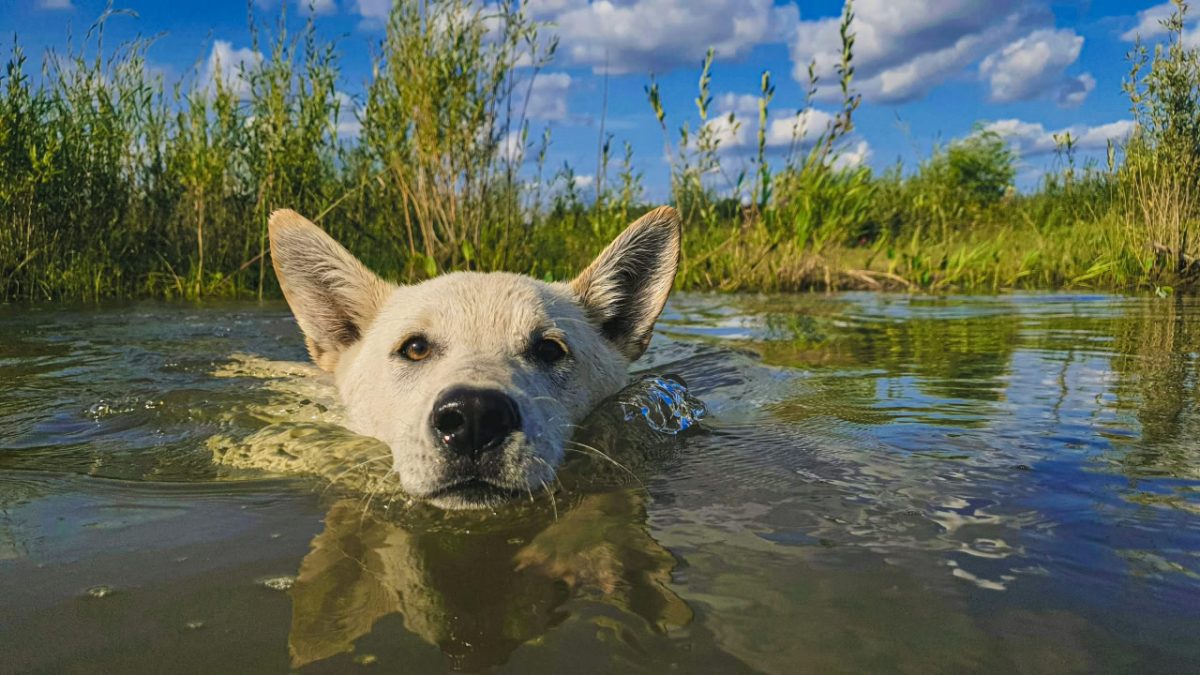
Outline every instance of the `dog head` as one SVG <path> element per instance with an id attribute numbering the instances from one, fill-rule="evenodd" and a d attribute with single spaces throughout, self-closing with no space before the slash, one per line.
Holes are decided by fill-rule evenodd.
<path id="1" fill-rule="evenodd" d="M 571 283 L 547 283 L 517 274 L 463 272 L 447 274 L 416 285 L 398 286 L 381 280 L 321 229 L 290 210 L 273 213 L 269 224 L 272 261 L 285 296 L 306 339 L 310 355 L 319 367 L 333 374 L 353 431 L 380 439 L 391 447 L 394 468 L 406 493 L 446 508 L 482 507 L 541 490 L 553 480 L 575 425 L 599 402 L 627 384 L 627 366 L 644 353 L 673 283 L 680 252 L 680 221 L 676 210 L 662 206 L 633 223 Z"/>

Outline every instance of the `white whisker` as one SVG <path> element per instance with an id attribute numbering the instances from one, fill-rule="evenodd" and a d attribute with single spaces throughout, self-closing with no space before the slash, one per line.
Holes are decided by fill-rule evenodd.
<path id="1" fill-rule="evenodd" d="M 645 487 L 635 473 L 628 467 L 614 459 L 607 454 L 592 446 L 577 441 L 569 440 L 565 442 L 591 452 L 607 461 L 628 473 L 639 486 L 645 491 Z M 584 453 L 580 450 L 575 448 L 564 447 L 565 450 Z"/>
<path id="2" fill-rule="evenodd" d="M 393 459 L 389 454 L 374 457 L 353 465 L 330 479 L 329 483 L 322 491 L 322 496 L 331 487 L 337 483 L 340 479 L 353 471 L 370 463 Z"/>

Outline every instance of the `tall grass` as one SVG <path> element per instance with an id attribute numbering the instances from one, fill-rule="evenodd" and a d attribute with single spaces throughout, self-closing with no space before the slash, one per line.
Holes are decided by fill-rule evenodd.
<path id="1" fill-rule="evenodd" d="M 557 57 L 551 29 L 528 18 L 515 0 L 484 4 L 468 0 L 396 0 L 364 94 L 355 100 L 340 92 L 339 46 L 321 39 L 311 22 L 291 34 L 285 16 L 272 26 L 251 25 L 254 50 L 264 57 L 240 65 L 204 63 L 170 84 L 147 65 L 148 40 L 106 45 L 103 30 L 115 13 L 103 15 L 79 43 L 45 55 L 38 73 L 16 40 L 0 79 L 0 300 L 25 300 L 141 295 L 192 297 L 276 294 L 265 236 L 266 217 L 275 207 L 294 207 L 318 221 L 373 267 L 397 281 L 414 282 L 451 269 L 510 270 L 561 279 L 579 270 L 602 245 L 650 205 L 630 146 L 601 129 L 594 181 L 582 188 L 574 166 L 547 167 L 548 130 L 532 127 L 525 110 L 534 78 Z M 1200 55 L 1182 39 L 1187 3 L 1177 0 L 1165 44 L 1134 47 L 1126 89 L 1137 126 L 1131 139 L 1110 149 L 1107 166 L 1076 166 L 1074 138 L 1059 137 L 1061 161 L 1036 190 L 1023 194 L 1013 188 L 1017 158 L 1003 138 L 982 130 L 933 150 L 918 166 L 876 172 L 855 162 L 854 9 L 848 2 L 841 21 L 842 55 L 835 72 L 842 103 L 821 128 L 812 103 L 821 84 L 811 63 L 806 98 L 795 111 L 781 111 L 771 72 L 762 72 L 755 116 L 717 115 L 713 108 L 714 52 L 700 64 L 696 98 L 686 114 L 665 101 L 652 74 L 647 84 L 647 124 L 659 126 L 669 164 L 670 199 L 683 213 L 687 227 L 681 287 L 726 290 L 791 290 L 815 288 L 979 289 L 1083 287 L 1165 289 L 1192 284 L 1200 274 Z M 791 125 L 793 141 L 781 152 L 771 143 L 771 129 Z M 744 148 L 729 147 L 732 137 L 753 138 Z"/>
<path id="2" fill-rule="evenodd" d="M 1200 210 L 1200 52 L 1184 44 L 1184 27 L 1188 6 L 1183 0 L 1172 0 L 1176 11 L 1162 23 L 1169 33 L 1169 41 L 1149 49 L 1139 41 L 1131 54 L 1131 74 L 1125 85 L 1139 129 L 1126 146 L 1124 163 L 1119 172 L 1118 183 L 1125 213 L 1131 226 L 1130 238 L 1141 241 L 1154 255 L 1146 257 L 1143 265 L 1147 274 L 1167 280 L 1190 280 L 1200 269 L 1200 245 L 1195 232 Z"/>

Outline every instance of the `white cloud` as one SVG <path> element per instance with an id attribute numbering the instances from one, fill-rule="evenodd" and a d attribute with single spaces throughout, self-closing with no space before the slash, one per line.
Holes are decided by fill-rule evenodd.
<path id="1" fill-rule="evenodd" d="M 867 100 L 890 103 L 916 99 L 963 71 L 994 50 L 1037 27 L 1051 24 L 1054 18 L 1045 7 L 1027 0 L 994 0 L 983 9 L 977 0 L 860 0 L 854 4 L 855 20 L 852 28 L 856 36 L 854 55 L 857 88 Z M 806 83 L 808 64 L 815 59 L 818 73 L 822 79 L 821 96 L 825 100 L 836 95 L 836 67 L 841 55 L 838 17 L 800 22 L 790 46 L 794 79 Z"/>
<path id="2" fill-rule="evenodd" d="M 1089 73 L 1085 73 L 1079 76 L 1066 78 L 1056 94 L 1056 98 L 1059 105 L 1067 108 L 1079 106 L 1095 88 L 1097 80 Z"/>
<path id="3" fill-rule="evenodd" d="M 386 21 L 391 10 L 392 0 L 355 0 L 353 11 L 362 17 L 365 23 L 373 25 L 383 25 Z"/>
<path id="4" fill-rule="evenodd" d="M 572 83 L 572 79 L 569 74 L 560 72 L 544 73 L 536 75 L 529 90 L 526 114 L 529 119 L 547 121 L 558 121 L 565 120 L 569 117 L 567 94 Z"/>
<path id="5" fill-rule="evenodd" d="M 865 164 L 870 158 L 872 153 L 869 145 L 867 141 L 863 140 L 857 143 L 853 148 L 844 150 L 837 154 L 832 165 L 834 169 L 838 170 L 856 168 Z"/>
<path id="6" fill-rule="evenodd" d="M 578 9 L 587 5 L 587 0 L 526 0 L 522 4 L 526 12 L 531 16 L 537 18 L 545 18 L 552 17 L 565 11 Z"/>
<path id="7" fill-rule="evenodd" d="M 1085 39 L 1069 29 L 1056 30 L 1042 29 L 1011 42 L 985 58 L 980 65 L 980 75 L 989 82 L 991 99 L 998 102 L 1024 101 L 1047 96 L 1054 96 L 1062 106 L 1079 105 L 1096 85 L 1090 74 L 1075 76 L 1066 74 L 1066 69 L 1075 63 L 1079 56 Z"/>
<path id="8" fill-rule="evenodd" d="M 1027 122 L 1016 119 L 997 120 L 984 126 L 984 130 L 994 132 L 1007 139 L 1021 155 L 1030 156 L 1054 152 L 1058 145 L 1053 136 L 1070 132 L 1074 140 L 1075 147 L 1080 150 L 1097 150 L 1106 149 L 1109 141 L 1120 142 L 1127 138 L 1135 127 L 1134 121 L 1122 120 L 1097 126 L 1075 125 L 1054 131 L 1049 131 L 1040 123 Z"/>
<path id="9" fill-rule="evenodd" d="M 573 185 L 576 190 L 586 190 L 593 187 L 595 184 L 595 179 L 594 175 L 588 174 L 583 175 L 576 175 L 573 179 Z"/>
<path id="10" fill-rule="evenodd" d="M 1171 16 L 1175 10 L 1173 2 L 1164 2 L 1164 3 L 1142 10 L 1137 13 L 1138 24 L 1120 36 L 1123 40 L 1131 42 L 1136 40 L 1139 36 L 1144 39 L 1155 37 L 1166 33 L 1166 28 L 1160 23 Z"/>
<path id="11" fill-rule="evenodd" d="M 336 119 L 336 132 L 339 138 L 356 138 L 361 134 L 362 128 L 360 117 L 362 111 L 351 96 L 343 92 L 338 91 L 335 95 L 338 102 L 338 113 Z"/>
<path id="12" fill-rule="evenodd" d="M 719 110 L 723 114 L 734 113 L 741 118 L 754 117 L 758 116 L 759 97 L 753 94 L 739 94 L 731 92 L 726 92 L 715 98 L 714 110 Z"/>
<path id="13" fill-rule="evenodd" d="M 1136 25 L 1121 35 L 1121 39 L 1132 42 L 1140 38 L 1144 40 L 1161 37 L 1167 35 L 1167 28 L 1160 23 L 1171 16 L 1175 10 L 1173 3 L 1166 2 L 1138 12 Z M 1194 11 L 1188 14 L 1185 24 L 1193 27 L 1183 29 L 1183 43 L 1189 47 L 1200 47 L 1200 28 L 1195 27 L 1195 22 L 1200 21 L 1200 17 Z"/>
<path id="14" fill-rule="evenodd" d="M 37 0 L 35 7 L 42 10 L 70 10 L 74 8 L 71 0 Z"/>
<path id="15" fill-rule="evenodd" d="M 520 130 L 515 130 L 510 132 L 500 140 L 497 150 L 497 155 L 502 161 L 509 162 L 519 162 L 523 160 L 526 151 L 524 133 Z"/>
<path id="16" fill-rule="evenodd" d="M 1121 120 L 1103 125 L 1093 126 L 1082 125 L 1065 129 L 1065 131 L 1070 131 L 1076 139 L 1077 147 L 1084 149 L 1105 149 L 1109 140 L 1117 142 L 1126 140 L 1137 126 L 1132 120 Z"/>
<path id="17" fill-rule="evenodd" d="M 708 121 L 704 126 L 712 131 L 719 142 L 718 150 L 724 169 L 739 168 L 749 170 L 749 160 L 756 153 L 758 141 L 757 97 L 750 95 L 726 94 L 716 99 L 724 112 Z M 835 115 L 818 109 L 810 108 L 794 114 L 769 115 L 765 135 L 765 151 L 768 156 L 782 156 L 792 150 L 805 151 L 813 147 L 835 122 Z M 830 158 L 832 167 L 839 170 L 859 167 L 871 158 L 871 148 L 866 140 L 856 139 L 848 144 L 839 143 Z M 729 111 L 736 113 L 734 119 L 730 120 Z M 709 179 L 719 181 L 715 175 Z"/>
<path id="18" fill-rule="evenodd" d="M 756 149 L 758 143 L 757 98 L 752 95 L 725 94 L 719 100 L 721 113 L 705 122 L 705 127 L 710 129 L 719 143 L 718 150 L 726 154 L 745 154 Z M 786 150 L 794 147 L 808 147 L 814 144 L 819 137 L 830 129 L 835 120 L 834 115 L 818 109 L 810 108 L 797 113 L 785 115 L 773 114 L 768 117 L 765 138 L 766 151 Z M 734 119 L 730 120 L 730 112 L 734 112 Z"/>
<path id="19" fill-rule="evenodd" d="M 765 142 L 767 147 L 773 149 L 790 147 L 794 138 L 798 144 L 819 134 L 826 128 L 833 117 L 819 110 L 809 109 L 797 116 L 773 117 L 768 119 Z M 727 113 L 706 121 L 705 127 L 710 129 L 719 143 L 719 148 L 725 150 L 745 150 L 757 147 L 757 121 L 744 118 L 731 119 Z"/>
<path id="20" fill-rule="evenodd" d="M 727 59 L 744 57 L 758 44 L 785 42 L 798 21 L 799 13 L 795 5 L 776 6 L 771 0 L 603 0 L 531 0 L 524 6 L 533 17 L 552 22 L 560 40 L 560 50 L 573 63 L 590 66 L 597 72 L 628 73 L 663 72 L 681 66 L 696 66 L 711 45 L 717 57 Z"/>
<path id="21" fill-rule="evenodd" d="M 979 64 L 978 75 L 988 84 L 992 101 L 1003 102 L 1051 97 L 1064 107 L 1080 105 L 1096 85 L 1091 74 L 1069 75 L 1065 71 L 1077 62 L 1084 40 L 1072 30 L 1053 28 L 1054 17 L 1042 0 L 993 0 L 984 8 L 978 0 L 860 0 L 854 3 L 855 19 L 851 29 L 855 34 L 854 57 L 856 89 L 870 102 L 901 103 L 920 98 L 948 80 L 968 74 L 973 65 Z M 836 67 L 841 57 L 840 16 L 800 22 L 790 47 L 794 79 L 806 84 L 809 63 L 815 60 L 817 74 L 821 77 L 818 98 L 825 101 L 839 96 Z"/>
<path id="22" fill-rule="evenodd" d="M 250 84 L 242 75 L 242 70 L 257 67 L 263 60 L 262 54 L 250 48 L 235 49 L 229 41 L 216 40 L 202 71 L 200 80 L 202 88 L 211 91 L 215 91 L 215 83 L 218 79 L 240 99 L 247 99 L 250 94 Z"/>
<path id="23" fill-rule="evenodd" d="M 296 0 L 300 11 L 304 14 L 311 13 L 317 15 L 325 15 L 332 14 L 337 12 L 337 7 L 336 0 Z"/>

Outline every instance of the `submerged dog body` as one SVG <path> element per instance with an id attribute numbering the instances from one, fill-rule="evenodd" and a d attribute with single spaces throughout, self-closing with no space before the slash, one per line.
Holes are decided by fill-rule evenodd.
<path id="1" fill-rule="evenodd" d="M 392 450 L 393 466 L 406 493 L 446 508 L 480 507 L 538 490 L 551 483 L 575 425 L 602 400 L 628 383 L 627 367 L 644 353 L 673 283 L 679 259 L 680 223 L 675 209 L 662 206 L 635 222 L 571 283 L 547 283 L 517 274 L 463 272 L 447 274 L 416 285 L 400 286 L 382 281 L 323 231 L 292 211 L 278 211 L 269 219 L 272 258 L 280 283 L 317 365 L 333 374 L 353 431 L 383 440 Z"/>

